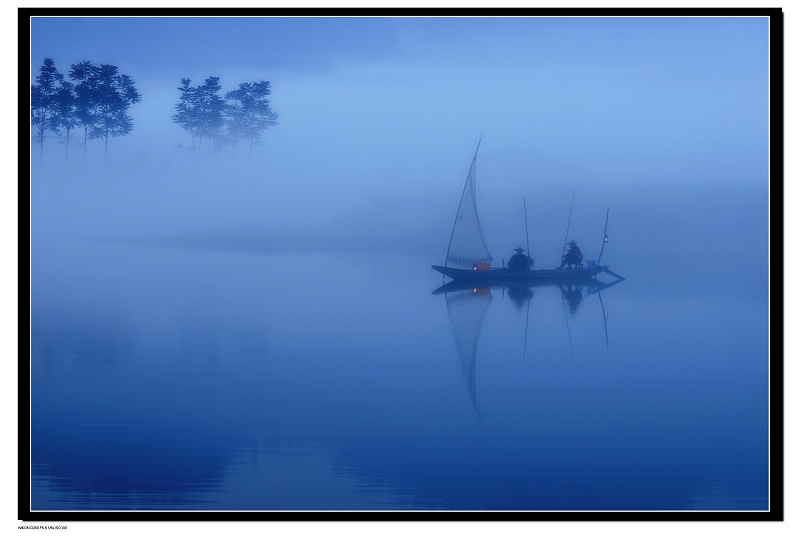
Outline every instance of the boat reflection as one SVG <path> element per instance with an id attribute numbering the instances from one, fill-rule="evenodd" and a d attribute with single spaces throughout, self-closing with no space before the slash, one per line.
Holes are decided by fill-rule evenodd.
<path id="1" fill-rule="evenodd" d="M 594 278 L 578 280 L 567 281 L 551 280 L 538 280 L 509 282 L 505 282 L 484 286 L 476 286 L 470 282 L 450 281 L 433 290 L 431 294 L 445 294 L 468 290 L 476 294 L 490 294 L 492 290 L 506 292 L 518 306 L 520 301 L 525 302 L 533 297 L 533 289 L 537 287 L 560 287 L 565 298 L 569 295 L 575 301 L 577 292 L 583 296 L 587 296 L 609 288 L 624 281 L 624 279 L 616 280 L 610 283 L 606 283 Z M 582 298 L 576 302 L 579 306 Z"/>
<path id="2" fill-rule="evenodd" d="M 431 294 L 444 295 L 454 341 L 466 384 L 469 398 L 476 413 L 480 416 L 477 398 L 476 383 L 476 365 L 478 344 L 483 323 L 494 295 L 500 294 L 504 300 L 507 295 L 514 307 L 521 311 L 524 306 L 526 311 L 524 343 L 522 355 L 523 361 L 526 353 L 530 312 L 530 304 L 534 297 L 534 287 L 556 287 L 560 290 L 570 346 L 570 354 L 574 357 L 568 314 L 573 316 L 590 295 L 597 294 L 602 310 L 606 343 L 608 348 L 608 313 L 603 304 L 601 292 L 620 282 L 620 279 L 608 284 L 594 279 L 566 282 L 550 282 L 532 281 L 527 284 L 502 284 L 480 287 L 475 287 L 462 282 L 452 281 L 434 290 Z"/>

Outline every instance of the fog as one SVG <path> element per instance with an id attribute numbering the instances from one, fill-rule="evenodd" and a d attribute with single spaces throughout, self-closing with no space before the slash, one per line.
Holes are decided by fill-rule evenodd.
<path id="1" fill-rule="evenodd" d="M 31 28 L 31 83 L 46 56 L 65 74 L 75 62 L 112 63 L 133 79 L 143 98 L 129 110 L 135 125 L 130 135 L 110 139 L 107 160 L 100 140 L 89 140 L 84 161 L 81 129 L 72 131 L 68 155 L 62 138 L 48 136 L 40 160 L 38 143 L 31 146 L 31 222 L 33 247 L 51 240 L 87 240 L 143 247 L 237 251 L 265 255 L 287 252 L 331 252 L 364 257 L 404 253 L 420 256 L 420 269 L 442 261 L 463 185 L 478 139 L 478 207 L 490 250 L 498 265 L 526 240 L 523 195 L 526 201 L 531 250 L 539 268 L 557 265 L 567 229 L 591 259 L 600 251 L 607 208 L 609 242 L 602 257 L 618 272 L 651 280 L 686 280 L 687 274 L 723 267 L 740 278 L 755 275 L 766 284 L 768 245 L 769 148 L 768 143 L 768 19 L 751 18 L 154 18 L 34 18 Z M 271 107 L 280 117 L 249 157 L 245 149 L 191 157 L 189 135 L 169 119 L 179 98 L 179 80 L 189 76 L 194 84 L 217 75 L 225 93 L 245 81 L 268 80 L 272 83 Z"/>

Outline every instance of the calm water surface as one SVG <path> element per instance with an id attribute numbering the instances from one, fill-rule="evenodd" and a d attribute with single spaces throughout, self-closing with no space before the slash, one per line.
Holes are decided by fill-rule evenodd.
<path id="1" fill-rule="evenodd" d="M 178 509 L 227 510 L 359 509 L 648 510 L 768 509 L 768 335 L 767 294 L 738 283 L 657 280 L 612 266 L 629 279 L 598 293 L 596 288 L 564 289 L 554 286 L 519 289 L 498 288 L 432 293 L 443 281 L 429 266 L 440 260 L 412 256 L 258 255 L 53 240 L 36 242 L 32 255 L 31 468 L 33 510 Z"/>

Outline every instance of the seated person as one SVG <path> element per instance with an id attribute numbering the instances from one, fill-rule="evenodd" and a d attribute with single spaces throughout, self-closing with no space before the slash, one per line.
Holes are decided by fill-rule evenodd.
<path id="1" fill-rule="evenodd" d="M 582 263 L 582 254 L 579 248 L 574 240 L 571 240 L 567 251 L 564 255 L 559 269 L 564 269 L 566 265 L 572 268 L 577 265 L 577 267 L 581 267 Z"/>
<path id="2" fill-rule="evenodd" d="M 533 260 L 527 256 L 522 253 L 526 250 L 520 247 L 515 249 L 516 253 L 509 259 L 508 266 L 509 270 L 527 270 L 533 266 Z"/>

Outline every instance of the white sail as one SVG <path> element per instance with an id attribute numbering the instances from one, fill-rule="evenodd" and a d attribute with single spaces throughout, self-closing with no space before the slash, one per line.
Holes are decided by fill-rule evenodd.
<path id="1" fill-rule="evenodd" d="M 448 262 L 472 268 L 478 263 L 491 263 L 493 259 L 490 254 L 479 221 L 476 200 L 476 169 L 477 147 L 467 178 L 460 202 L 446 256 L 445 267 Z"/>

